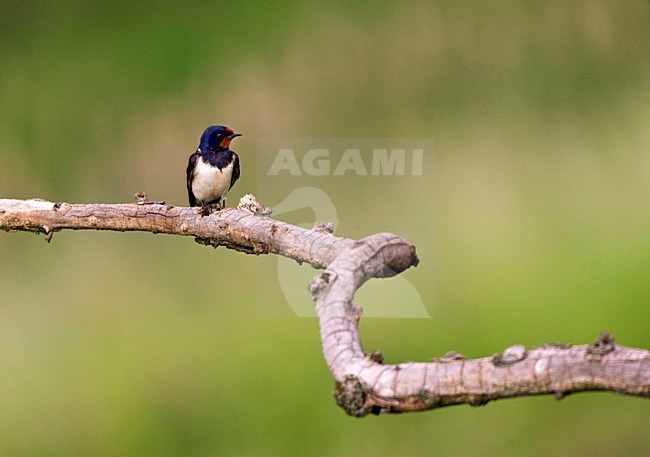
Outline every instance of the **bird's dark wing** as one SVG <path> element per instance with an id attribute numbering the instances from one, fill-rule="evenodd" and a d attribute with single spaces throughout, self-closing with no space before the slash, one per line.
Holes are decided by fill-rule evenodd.
<path id="1" fill-rule="evenodd" d="M 238 155 L 234 152 L 232 152 L 233 156 L 233 167 L 230 185 L 229 189 L 231 189 L 240 176 L 240 166 L 239 159 Z"/>
<path id="2" fill-rule="evenodd" d="M 199 157 L 198 151 L 190 156 L 186 172 L 187 182 L 187 186 L 189 202 L 190 206 L 196 206 L 196 199 L 192 191 L 192 187 L 191 187 L 194 176 L 194 171 L 196 163 Z"/>

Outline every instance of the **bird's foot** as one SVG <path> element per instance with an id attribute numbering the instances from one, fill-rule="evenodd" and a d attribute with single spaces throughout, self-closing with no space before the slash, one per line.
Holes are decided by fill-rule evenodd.
<path id="1" fill-rule="evenodd" d="M 200 212 L 199 214 L 203 217 L 208 216 L 225 208 L 225 201 L 219 201 L 221 202 L 205 204 L 201 206 Z"/>

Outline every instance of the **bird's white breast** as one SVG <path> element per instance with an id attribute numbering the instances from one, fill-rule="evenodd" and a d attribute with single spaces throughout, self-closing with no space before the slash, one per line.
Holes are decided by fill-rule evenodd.
<path id="1" fill-rule="evenodd" d="M 205 203 L 209 202 L 218 198 L 223 199 L 229 190 L 232 176 L 233 166 L 233 162 L 221 169 L 207 165 L 200 156 L 197 161 L 192 184 L 192 191 L 198 201 Z"/>

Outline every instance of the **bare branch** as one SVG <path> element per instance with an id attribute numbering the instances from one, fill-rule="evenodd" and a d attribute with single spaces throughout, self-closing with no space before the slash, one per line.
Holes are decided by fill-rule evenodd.
<path id="1" fill-rule="evenodd" d="M 490 357 L 469 360 L 454 352 L 427 362 L 408 362 L 384 366 L 380 353 L 365 354 L 356 329 L 362 312 L 352 301 L 356 290 L 371 277 L 390 277 L 418 264 L 415 247 L 399 236 L 385 233 L 373 235 L 359 241 L 333 236 L 328 225 L 320 225 L 308 230 L 271 219 L 269 209 L 259 204 L 252 195 L 244 197 L 237 208 L 228 208 L 203 218 L 196 208 L 175 207 L 149 201 L 140 194 L 136 204 L 82 204 L 54 203 L 38 200 L 0 200 L 0 230 L 44 233 L 49 242 L 53 233 L 65 229 L 86 229 L 148 232 L 192 236 L 200 243 L 216 247 L 222 246 L 252 254 L 277 254 L 326 270 L 309 284 L 318 315 L 324 356 L 336 383 L 334 394 L 337 402 L 347 413 L 359 417 L 371 413 L 416 411 L 463 403 L 478 406 L 495 399 L 552 393 L 559 399 L 572 392 L 602 390 L 642 397 L 650 397 L 650 351 L 617 345 L 609 334 L 602 332 L 597 341 L 589 345 L 550 344 L 530 349 L 516 344 Z"/>
<path id="2" fill-rule="evenodd" d="M 123 231 L 140 231 L 197 237 L 198 242 L 216 247 L 221 246 L 253 254 L 278 254 L 295 260 L 299 263 L 307 263 L 316 268 L 324 268 L 331 263 L 338 253 L 354 244 L 354 240 L 336 237 L 319 230 L 308 230 L 265 217 L 270 211 L 258 203 L 253 196 L 247 196 L 242 199 L 238 208 L 228 208 L 206 217 L 201 216 L 197 208 L 177 207 L 148 201 L 131 204 L 81 204 L 53 203 L 38 199 L 26 200 L 0 199 L 0 229 L 7 231 L 26 231 L 45 234 L 51 238 L 52 234 L 64 229 L 80 230 L 85 229 Z"/>

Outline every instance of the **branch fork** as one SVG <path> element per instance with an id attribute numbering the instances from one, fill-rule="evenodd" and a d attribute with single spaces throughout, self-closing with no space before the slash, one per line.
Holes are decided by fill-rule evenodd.
<path id="1" fill-rule="evenodd" d="M 331 224 L 319 224 L 309 230 L 271 219 L 271 210 L 258 202 L 252 194 L 243 197 L 237 208 L 226 208 L 203 218 L 196 208 L 177 207 L 149 200 L 145 193 L 138 193 L 133 204 L 81 204 L 53 203 L 38 199 L 26 200 L 0 199 L 0 230 L 45 233 L 47 242 L 51 241 L 53 233 L 64 229 L 79 230 L 83 229 L 150 232 L 194 237 L 198 243 L 215 247 L 222 246 L 251 254 L 278 254 L 325 271 L 313 279 L 309 286 L 319 320 L 323 354 L 335 381 L 334 396 L 338 405 L 352 416 L 425 410 L 463 403 L 478 406 L 497 399 L 530 395 L 551 394 L 560 399 L 572 392 L 602 390 L 641 397 L 650 397 L 650 351 L 617 345 L 607 332 L 602 332 L 596 341 L 588 345 L 549 344 L 528 349 L 521 345 L 513 345 L 490 357 L 469 360 L 455 352 L 423 362 L 407 362 L 389 365 L 383 363 L 383 356 L 377 350 L 367 355 L 362 346 L 357 329 L 362 312 L 354 301 L 354 292 L 370 279 L 390 277 L 418 264 L 415 247 L 397 235 L 381 232 L 358 241 L 334 236 Z"/>

